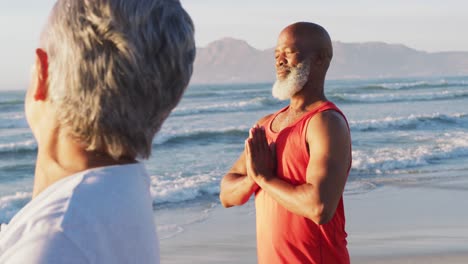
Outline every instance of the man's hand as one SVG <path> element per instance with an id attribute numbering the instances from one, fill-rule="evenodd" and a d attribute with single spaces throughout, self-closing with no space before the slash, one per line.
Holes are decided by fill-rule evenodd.
<path id="1" fill-rule="evenodd" d="M 246 152 L 246 148 L 228 172 L 223 178 L 220 185 L 220 201 L 224 207 L 228 207 L 241 205 L 246 203 L 252 195 L 259 189 L 259 185 L 256 183 L 252 177 L 248 175 L 246 166 L 247 162 L 246 163 L 247 157 Z M 270 114 L 260 119 L 256 124 L 264 124 L 274 115 Z M 252 138 L 252 131 L 250 131 L 250 138 Z"/>
<path id="2" fill-rule="evenodd" d="M 275 177 L 276 161 L 275 153 L 274 149 L 274 145 L 268 145 L 264 128 L 257 125 L 250 130 L 250 134 L 249 138 L 245 141 L 246 159 L 246 163 L 247 175 L 252 179 L 258 184 L 260 185 L 260 181 L 264 180 L 268 180 Z"/>

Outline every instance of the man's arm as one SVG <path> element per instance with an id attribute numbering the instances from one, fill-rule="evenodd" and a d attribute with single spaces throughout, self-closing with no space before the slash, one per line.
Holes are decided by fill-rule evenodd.
<path id="1" fill-rule="evenodd" d="M 265 133 L 260 129 L 253 131 L 253 138 L 248 140 L 246 156 L 248 174 L 253 178 L 258 185 L 279 203 L 293 213 L 309 218 L 317 224 L 324 224 L 331 220 L 344 190 L 349 165 L 351 160 L 350 149 L 351 145 L 349 132 L 346 122 L 338 112 L 328 111 L 318 114 L 310 120 L 307 129 L 306 138 L 309 148 L 310 157 L 307 169 L 306 184 L 295 186 L 276 177 L 271 169 L 268 159 L 272 159 L 272 153 L 265 140 Z"/>
<path id="2" fill-rule="evenodd" d="M 249 177 L 247 175 L 245 167 L 245 151 L 244 151 L 228 173 L 224 176 L 221 182 L 220 193 L 220 200 L 222 204 L 226 208 L 234 206 L 242 205 L 247 202 L 250 197 L 258 188 L 257 184 Z"/>
<path id="3" fill-rule="evenodd" d="M 258 189 L 258 185 L 254 182 L 252 178 L 247 176 L 246 164 L 245 159 L 245 149 L 233 166 L 229 171 L 223 178 L 221 182 L 220 191 L 220 200 L 223 206 L 227 208 L 234 206 L 242 205 L 247 202 L 252 194 Z M 272 115 L 267 115 L 259 120 L 256 124 L 262 124 Z M 253 134 L 249 134 L 249 138 L 251 138 Z"/>

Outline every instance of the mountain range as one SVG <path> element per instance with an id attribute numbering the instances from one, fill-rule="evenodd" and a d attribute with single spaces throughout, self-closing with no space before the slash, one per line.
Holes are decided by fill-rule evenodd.
<path id="1" fill-rule="evenodd" d="M 421 51 L 399 44 L 389 44 L 381 42 L 347 43 L 337 41 L 333 43 L 334 57 L 327 75 L 327 79 L 364 79 L 437 76 L 455 76 L 468 75 L 468 52 L 429 52 Z M 271 82 L 275 81 L 274 58 L 274 48 L 259 50 L 249 45 L 246 41 L 230 38 L 224 38 L 213 42 L 202 48 L 197 48 L 197 54 L 194 65 L 194 71 L 191 82 L 193 84 L 253 83 L 266 82 Z"/>

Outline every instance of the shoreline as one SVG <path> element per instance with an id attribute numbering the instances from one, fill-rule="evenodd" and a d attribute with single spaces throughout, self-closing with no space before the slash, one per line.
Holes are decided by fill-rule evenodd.
<path id="1" fill-rule="evenodd" d="M 385 185 L 364 193 L 345 195 L 345 210 L 347 219 L 348 247 L 352 263 L 374 263 L 378 264 L 409 263 L 440 263 L 449 264 L 468 263 L 468 211 L 463 209 L 468 199 L 468 178 L 460 176 L 459 180 L 449 183 L 432 183 L 404 185 Z M 255 208 L 252 199 L 242 207 L 224 209 L 220 204 L 215 204 L 207 211 L 205 219 L 184 225 L 183 231 L 172 237 L 161 239 L 161 263 L 175 264 L 184 263 L 256 263 Z M 185 217 L 184 209 L 174 214 L 169 211 L 162 213 L 167 215 L 158 217 L 177 221 L 177 217 Z"/>
<path id="2" fill-rule="evenodd" d="M 361 256 L 351 257 L 351 263 L 366 264 L 400 264 L 404 263 L 425 264 L 466 264 L 468 261 L 468 252 L 458 252 L 431 253 L 419 255 L 392 256 L 370 257 L 365 257 Z"/>
<path id="3" fill-rule="evenodd" d="M 241 207 L 236 207 L 225 209 L 220 205 L 216 205 L 205 220 L 185 226 L 183 232 L 169 238 L 160 240 L 161 258 L 161 263 L 168 264 L 197 263 L 223 263 L 227 264 L 250 263 L 256 263 L 255 211 L 252 200 Z M 178 212 L 179 215 L 184 212 Z"/>

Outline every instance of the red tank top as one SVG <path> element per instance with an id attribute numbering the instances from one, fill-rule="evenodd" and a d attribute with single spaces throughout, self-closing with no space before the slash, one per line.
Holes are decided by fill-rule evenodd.
<path id="1" fill-rule="evenodd" d="M 265 192 L 259 189 L 255 195 L 257 239 L 258 262 L 264 264 L 287 263 L 295 264 L 296 263 L 335 264 L 350 263 L 347 247 L 343 198 L 341 198 L 335 213 L 331 221 L 323 225 L 318 225 L 309 219 L 292 213 L 279 204 Z M 336 111 L 345 117 L 342 112 L 331 102 L 325 102 L 306 114 L 294 123 L 277 133 L 271 130 L 271 123 L 279 113 L 285 111 L 288 107 L 282 109 L 263 123 L 269 143 L 275 142 L 277 158 L 277 177 L 295 185 L 306 184 L 306 171 L 309 159 L 309 154 L 306 144 L 306 129 L 308 122 L 315 114 L 329 110 Z"/>

